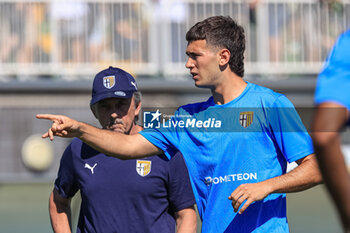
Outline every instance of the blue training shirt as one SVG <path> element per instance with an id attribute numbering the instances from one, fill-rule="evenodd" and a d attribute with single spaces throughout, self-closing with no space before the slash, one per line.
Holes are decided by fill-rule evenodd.
<path id="1" fill-rule="evenodd" d="M 349 57 L 350 51 L 350 30 L 348 30 L 340 35 L 338 39 L 334 45 L 325 62 L 323 69 L 319 75 L 317 82 L 315 93 L 315 101 L 317 105 L 324 102 L 335 102 L 344 106 L 350 111 L 350 61 Z"/>
<path id="2" fill-rule="evenodd" d="M 187 170 L 181 153 L 177 153 L 170 161 L 164 156 L 154 156 L 137 160 L 121 160 L 107 156 L 94 150 L 75 137 L 65 151 L 62 157 L 57 179 L 55 183 L 55 187 L 63 198 L 73 197 L 79 189 L 82 200 L 77 232 L 102 233 L 123 232 L 127 233 L 134 232 L 175 232 L 175 224 L 174 213 L 185 208 L 192 206 L 195 202 L 190 183 Z"/>
<path id="3" fill-rule="evenodd" d="M 286 214 L 286 194 L 271 194 L 263 200 L 251 204 L 242 215 L 234 213 L 229 196 L 240 184 L 258 182 L 284 174 L 286 170 L 287 162 L 292 162 L 313 153 L 311 139 L 301 121 L 292 104 L 284 95 L 276 93 L 269 89 L 248 82 L 247 86 L 239 97 L 224 105 L 216 105 L 212 97 L 205 102 L 186 105 L 179 108 L 171 120 L 174 127 L 161 127 L 157 129 L 146 129 L 140 132 L 146 139 L 164 151 L 166 155 L 171 157 L 177 149 L 182 152 L 188 168 L 200 216 L 203 222 L 202 227 L 202 232 L 269 232 L 289 232 Z"/>

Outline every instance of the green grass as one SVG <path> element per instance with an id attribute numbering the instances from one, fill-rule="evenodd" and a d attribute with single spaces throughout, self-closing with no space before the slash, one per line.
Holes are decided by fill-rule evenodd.
<path id="1" fill-rule="evenodd" d="M 7 184 L 5 185 L 0 185 L 0 220 L 1 232 L 8 233 L 32 233 L 51 232 L 51 228 L 48 213 L 48 198 L 52 189 L 52 185 L 44 184 Z"/>
<path id="2" fill-rule="evenodd" d="M 0 233 L 43 233 L 52 232 L 48 212 L 48 201 L 49 195 L 53 188 L 53 184 L 0 184 Z M 322 184 L 312 189 L 299 193 L 287 194 L 288 216 L 291 233 L 341 233 L 340 224 L 338 220 L 333 206 L 328 197 Z M 73 199 L 73 224 L 77 224 L 76 223 L 79 202 Z"/>

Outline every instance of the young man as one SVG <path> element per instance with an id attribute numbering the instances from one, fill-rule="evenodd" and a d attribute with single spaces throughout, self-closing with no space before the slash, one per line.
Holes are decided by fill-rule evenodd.
<path id="1" fill-rule="evenodd" d="M 48 119 L 54 122 L 43 138 L 49 137 L 52 141 L 54 136 L 77 137 L 93 147 L 109 155 L 124 159 L 137 158 L 164 152 L 170 159 L 177 149 L 183 153 L 190 175 L 199 213 L 203 222 L 202 232 L 289 232 L 286 216 L 286 192 L 300 191 L 318 184 L 321 180 L 316 161 L 313 155 L 311 140 L 292 105 L 286 97 L 271 90 L 246 82 L 242 78 L 244 74 L 244 60 L 245 41 L 244 30 L 229 17 L 214 16 L 197 23 L 185 34 L 188 44 L 186 52 L 189 58 L 186 64 L 197 87 L 209 88 L 213 95 L 205 102 L 186 105 L 179 108 L 172 119 L 174 128 L 149 129 L 136 135 L 129 136 L 101 130 L 61 115 L 36 115 L 40 119 Z M 287 162 L 295 161 L 300 165 L 285 175 Z M 185 125 L 190 127 L 180 127 Z"/>
<path id="2" fill-rule="evenodd" d="M 65 151 L 62 157 L 57 179 L 49 200 L 51 222 L 54 232 L 70 232 L 70 201 L 79 189 L 82 200 L 77 232 L 175 232 L 175 224 L 177 232 L 196 233 L 196 214 L 194 208 L 195 201 L 186 167 L 181 154 L 177 153 L 173 160 L 167 161 L 166 156 L 154 156 L 136 160 L 129 160 L 125 161 L 109 157 L 91 148 L 76 137 Z M 103 129 L 127 135 L 135 135 L 143 128 L 135 123 L 141 108 L 141 94 L 137 91 L 135 79 L 128 73 L 118 68 L 111 67 L 98 73 L 94 80 L 90 107 L 94 115 L 99 121 Z"/>
<path id="3" fill-rule="evenodd" d="M 345 232 L 350 233 L 350 177 L 346 168 L 346 164 L 341 149 L 341 140 L 340 131 L 350 123 L 350 63 L 349 59 L 350 49 L 350 29 L 339 37 L 327 59 L 324 67 L 318 78 L 315 95 L 315 100 L 317 107 L 313 122 L 313 140 L 315 150 L 321 171 L 328 189 L 336 205 L 342 221 Z"/>

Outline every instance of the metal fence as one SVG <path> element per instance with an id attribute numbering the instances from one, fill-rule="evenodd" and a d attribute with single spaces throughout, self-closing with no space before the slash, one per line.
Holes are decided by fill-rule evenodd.
<path id="1" fill-rule="evenodd" d="M 187 74 L 184 64 L 186 59 L 185 52 L 186 45 L 185 32 L 196 22 L 212 15 L 229 15 L 238 21 L 245 29 L 247 38 L 246 65 L 246 74 L 264 74 L 317 73 L 331 46 L 338 35 L 350 26 L 350 0 L 207 0 L 203 1 L 195 0 L 174 1 L 170 0 L 104 0 L 100 1 L 84 0 L 30 0 L 0 0 L 0 79 L 13 78 L 23 79 L 31 75 L 58 76 L 70 79 L 94 74 L 103 67 L 114 65 L 124 68 L 137 75 L 163 75 L 167 77 Z"/>

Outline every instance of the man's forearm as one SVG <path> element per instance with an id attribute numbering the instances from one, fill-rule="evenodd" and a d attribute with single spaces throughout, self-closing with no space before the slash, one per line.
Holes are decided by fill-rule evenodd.
<path id="1" fill-rule="evenodd" d="M 95 127 L 85 123 L 79 121 L 79 138 L 87 144 L 93 148 L 107 155 L 121 159 L 132 159 L 139 158 L 162 153 L 162 151 L 148 141 L 142 136 L 138 134 L 128 135 L 103 129 L 99 129 Z"/>
<path id="2" fill-rule="evenodd" d="M 50 137 L 52 141 L 54 136 L 67 137 L 76 137 L 80 139 L 87 144 L 98 151 L 108 155 L 122 159 L 131 159 L 129 158 L 135 154 L 130 153 L 133 147 L 128 146 L 128 141 L 126 135 L 108 130 L 97 128 L 89 124 L 72 119 L 62 115 L 53 115 L 47 114 L 43 115 L 48 117 L 38 118 L 40 119 L 50 119 L 54 122 L 46 135 Z"/>
<path id="3" fill-rule="evenodd" d="M 297 167 L 288 173 L 282 175 L 262 182 L 270 187 L 270 193 L 285 193 L 302 191 L 312 187 L 322 182 L 322 177 L 319 170 L 315 156 L 312 154 L 303 159 L 298 167 Z"/>
<path id="4" fill-rule="evenodd" d="M 350 230 L 350 177 L 348 172 L 346 168 L 345 161 L 341 150 L 340 143 L 340 138 L 338 137 L 330 143 L 322 145 L 318 144 L 315 144 L 315 148 L 317 155 L 318 162 L 324 178 L 327 187 L 338 209 L 344 226 L 348 233 Z"/>
<path id="5" fill-rule="evenodd" d="M 121 143 L 126 143 L 125 135 L 107 130 L 99 129 L 95 127 L 85 123 L 79 121 L 79 134 L 78 138 L 96 150 L 108 155 L 122 159 L 127 159 L 128 157 L 122 152 L 123 148 Z"/>
<path id="6" fill-rule="evenodd" d="M 147 140 L 142 136 L 140 134 L 128 135 L 97 128 L 88 124 L 81 122 L 75 120 L 63 115 L 43 114 L 39 114 L 35 116 L 39 119 L 45 119 L 53 122 L 48 131 L 41 136 L 44 138 L 48 138 L 53 141 L 55 136 L 70 138 L 73 137 L 77 137 L 96 150 L 108 155 L 122 159 L 134 159 L 163 153 L 162 151 Z"/>
<path id="7" fill-rule="evenodd" d="M 313 120 L 312 130 L 313 132 L 313 142 L 320 168 L 326 185 L 339 211 L 345 231 L 350 233 L 350 203 L 349 199 L 350 195 L 350 180 L 341 149 L 341 143 L 340 132 L 343 126 L 345 125 L 349 118 L 349 111 L 342 105 L 332 102 L 326 102 L 319 105 Z"/>
<path id="8" fill-rule="evenodd" d="M 233 208 L 236 213 L 240 207 L 245 200 L 247 200 L 246 202 L 239 211 L 240 214 L 244 212 L 249 205 L 255 201 L 258 201 L 263 199 L 267 196 L 272 193 L 284 193 L 301 191 L 309 188 L 314 186 L 322 181 L 322 178 L 318 168 L 316 160 L 314 155 L 310 155 L 299 161 L 298 160 L 299 166 L 290 172 L 289 173 L 260 182 L 256 183 L 250 183 L 242 184 L 235 189 L 228 198 L 232 201 Z"/>
<path id="9" fill-rule="evenodd" d="M 179 211 L 175 213 L 176 221 L 176 233 L 196 233 L 197 227 L 197 216 L 193 206 Z"/>
<path id="10" fill-rule="evenodd" d="M 56 200 L 55 199 L 55 194 L 52 192 L 49 199 L 49 211 L 52 228 L 55 233 L 70 233 L 71 231 L 70 222 L 71 216 L 71 212 L 70 207 L 68 202 L 64 204 Z"/>

